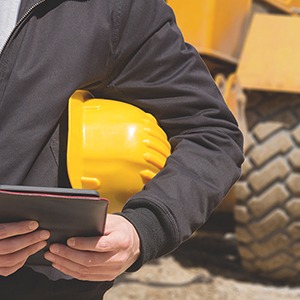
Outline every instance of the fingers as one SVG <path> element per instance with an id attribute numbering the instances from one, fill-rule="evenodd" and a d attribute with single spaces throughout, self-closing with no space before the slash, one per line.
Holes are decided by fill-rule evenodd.
<path id="1" fill-rule="evenodd" d="M 99 281 L 108 281 L 113 280 L 119 275 L 123 272 L 123 266 L 124 262 L 119 261 L 115 259 L 114 255 L 110 253 L 95 253 L 78 251 L 64 246 L 62 246 L 57 254 L 57 255 L 50 252 L 45 253 L 45 258 L 52 262 L 53 267 L 68 275 L 80 280 Z"/>
<path id="2" fill-rule="evenodd" d="M 0 224 L 0 240 L 8 238 L 13 236 L 25 234 L 33 231 L 37 229 L 39 225 L 38 222 L 34 221 L 22 221 L 20 222 L 8 223 L 4 223 Z"/>
<path id="3" fill-rule="evenodd" d="M 47 244 L 44 240 L 28 247 L 17 252 L 5 255 L 0 255 L 0 275 L 2 276 L 6 276 L 10 275 L 15 272 L 22 267 L 25 263 L 28 257 L 39 251 L 44 248 Z"/>
<path id="4" fill-rule="evenodd" d="M 6 277 L 12 274 L 22 267 L 25 264 L 26 260 L 23 261 L 11 267 L 0 267 L 0 275 Z"/>
<path id="5" fill-rule="evenodd" d="M 45 247 L 48 244 L 44 241 L 42 241 L 28 247 L 17 252 L 5 255 L 0 255 L 0 266 L 3 267 L 10 267 L 15 265 L 20 262 L 25 260 L 31 255 L 32 255 Z"/>
<path id="6" fill-rule="evenodd" d="M 0 240 L 0 255 L 10 254 L 16 252 L 20 250 L 28 247 L 39 242 L 46 240 L 50 237 L 50 232 L 45 230 L 40 230 L 31 233 L 23 234 L 25 235 L 16 236 Z"/>
<path id="7" fill-rule="evenodd" d="M 100 256 L 99 253 L 90 251 L 80 251 L 67 247 L 63 245 L 59 245 L 55 244 L 50 246 L 50 252 L 45 253 L 45 258 L 53 262 L 60 264 L 66 261 L 72 261 L 80 266 L 91 267 L 103 266 L 108 263 L 112 264 L 114 262 L 110 261 L 114 254 L 113 252 L 102 253 Z"/>
<path id="8" fill-rule="evenodd" d="M 113 215 L 108 215 L 106 224 L 105 235 L 100 237 L 75 237 L 71 238 L 67 241 L 67 245 L 54 244 L 50 246 L 49 251 L 44 256 L 47 260 L 51 261 L 53 266 L 64 273 L 80 280 L 99 281 L 113 280 L 132 265 L 136 260 L 140 253 L 140 244 L 139 237 L 134 227 L 131 223 L 121 216 Z"/>
<path id="9" fill-rule="evenodd" d="M 38 222 L 34 221 L 21 221 L 23 222 L 8 223 L 4 223 L 0 224 L 0 275 L 7 276 L 13 273 L 23 266 L 29 256 L 39 251 L 47 245 L 46 241 L 50 236 L 50 232 L 46 230 L 36 230 L 39 226 Z"/>
<path id="10" fill-rule="evenodd" d="M 122 267 L 124 262 L 117 261 L 115 258 L 115 254 L 110 252 L 106 253 L 94 253 L 89 251 L 85 252 L 72 249 L 68 247 L 61 245 L 53 245 L 49 247 L 51 252 L 44 253 L 45 258 L 51 262 L 53 267 L 68 275 L 80 280 L 97 281 L 109 281 L 115 279 L 123 271 Z"/>

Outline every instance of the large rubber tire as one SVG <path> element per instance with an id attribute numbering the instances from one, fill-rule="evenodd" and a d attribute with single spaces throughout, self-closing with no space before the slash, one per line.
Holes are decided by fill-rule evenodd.
<path id="1" fill-rule="evenodd" d="M 248 103 L 246 112 L 249 134 L 245 152 L 246 159 L 243 165 L 243 174 L 241 179 L 234 188 L 238 199 L 234 212 L 236 223 L 236 233 L 239 251 L 243 267 L 248 271 L 253 272 L 264 278 L 288 282 L 300 281 L 300 98 L 298 94 L 291 95 L 275 93 L 257 93 L 248 94 Z"/>

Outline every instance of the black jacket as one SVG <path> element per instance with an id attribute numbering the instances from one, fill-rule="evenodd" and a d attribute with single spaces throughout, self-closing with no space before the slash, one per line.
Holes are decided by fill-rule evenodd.
<path id="1" fill-rule="evenodd" d="M 65 169 L 57 154 L 58 143 L 53 134 L 66 108 L 68 99 L 77 88 L 90 90 L 97 97 L 116 99 L 133 104 L 154 115 L 169 137 L 173 151 L 165 167 L 142 191 L 131 198 L 121 214 L 134 224 L 141 238 L 141 257 L 131 269 L 136 269 L 149 260 L 171 251 L 191 235 L 208 217 L 240 175 L 240 167 L 243 159 L 242 150 L 242 136 L 232 115 L 226 106 L 208 71 L 194 48 L 184 43 L 171 9 L 161 0 L 45 0 L 40 2 L 23 0 L 19 22 L 0 55 L 0 183 L 52 186 L 60 185 L 59 168 Z M 62 142 L 60 152 L 64 152 Z"/>

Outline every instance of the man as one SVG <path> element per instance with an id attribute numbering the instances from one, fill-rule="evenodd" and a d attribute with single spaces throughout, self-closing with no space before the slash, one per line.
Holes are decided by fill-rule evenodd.
<path id="1" fill-rule="evenodd" d="M 15 223 L 0 224 L 0 289 L 2 299 L 100 299 L 107 289 L 111 287 L 113 279 L 126 270 L 135 271 L 148 261 L 174 250 L 207 220 L 213 209 L 217 206 L 240 175 L 240 167 L 243 160 L 242 149 L 242 136 L 232 115 L 229 111 L 205 66 L 194 48 L 184 43 L 172 12 L 163 0 L 144 1 L 140 0 L 25 0 L 21 1 L 4 0 L 0 14 L 17 14 L 17 9 L 12 9 L 13 1 L 18 9 L 18 22 L 12 33 L 4 40 L 0 58 L 0 183 L 7 184 L 42 186 L 68 186 L 65 159 L 66 130 L 64 113 L 70 96 L 77 89 L 89 90 L 95 97 L 114 99 L 130 103 L 154 115 L 170 139 L 173 151 L 162 171 L 138 193 L 128 200 L 121 214 L 108 215 L 104 237 L 71 237 L 65 245 L 53 244 L 44 257 L 53 263 L 52 267 L 24 266 L 28 257 L 44 248 L 51 232 L 38 229 L 38 223 L 32 220 Z"/>

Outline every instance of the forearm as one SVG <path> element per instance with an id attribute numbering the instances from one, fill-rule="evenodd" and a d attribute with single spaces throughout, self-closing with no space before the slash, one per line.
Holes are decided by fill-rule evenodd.
<path id="1" fill-rule="evenodd" d="M 170 157 L 164 170 L 150 182 L 142 192 L 136 195 L 128 201 L 123 211 L 123 215 L 131 221 L 135 226 L 140 236 L 142 249 L 142 253 L 139 263 L 142 264 L 151 259 L 172 251 L 177 247 L 195 231 L 199 227 L 204 224 L 213 211 L 223 199 L 229 190 L 240 175 L 240 165 L 242 161 L 242 151 L 240 146 L 231 140 L 232 145 L 230 155 L 227 154 L 225 146 L 219 148 L 211 144 L 209 149 L 199 145 L 193 145 L 193 143 L 186 141 L 182 141 L 175 152 Z M 232 157 L 236 157 L 235 161 Z"/>

